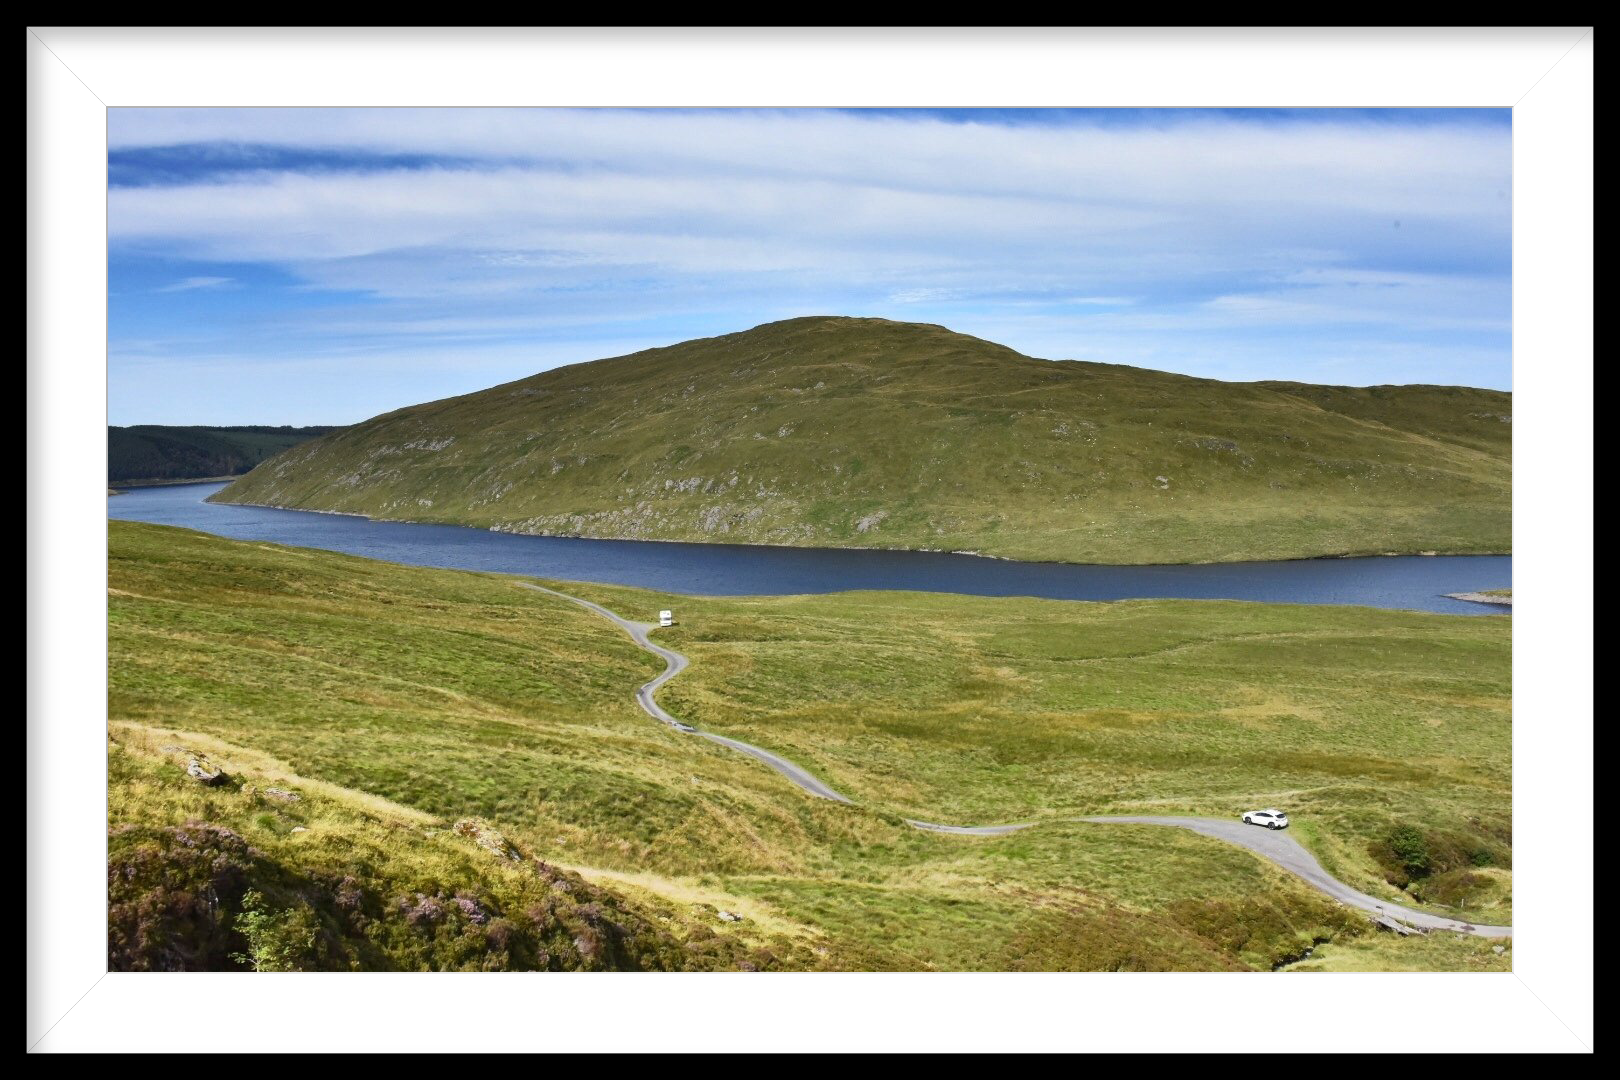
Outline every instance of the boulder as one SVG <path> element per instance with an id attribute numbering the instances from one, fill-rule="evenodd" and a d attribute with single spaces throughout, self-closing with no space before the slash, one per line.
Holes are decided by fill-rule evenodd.
<path id="1" fill-rule="evenodd" d="M 513 845 L 497 831 L 485 823 L 474 819 L 461 819 L 454 824 L 453 831 L 457 834 L 471 840 L 480 847 L 499 857 L 515 860 L 521 859 L 521 855 Z"/>
<path id="2" fill-rule="evenodd" d="M 211 786 L 217 786 L 226 782 L 228 778 L 223 770 L 200 758 L 191 758 L 186 770 L 188 775 L 199 782 Z"/>

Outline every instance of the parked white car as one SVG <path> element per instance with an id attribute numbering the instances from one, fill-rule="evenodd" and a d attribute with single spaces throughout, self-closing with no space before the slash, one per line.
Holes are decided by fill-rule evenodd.
<path id="1" fill-rule="evenodd" d="M 1280 829 L 1285 828 L 1290 824 L 1285 813 L 1275 809 L 1267 809 L 1247 812 L 1242 815 L 1242 821 L 1247 824 L 1262 826 L 1272 829 Z"/>

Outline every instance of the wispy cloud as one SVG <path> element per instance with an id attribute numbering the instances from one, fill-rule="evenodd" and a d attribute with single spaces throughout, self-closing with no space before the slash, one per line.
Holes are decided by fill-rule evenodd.
<path id="1" fill-rule="evenodd" d="M 954 290 L 934 288 L 918 288 L 916 289 L 902 289 L 889 294 L 888 299 L 891 303 L 902 304 L 914 304 L 926 302 L 940 302 L 948 300 L 958 295 Z"/>
<path id="2" fill-rule="evenodd" d="M 233 279 L 227 277 L 195 276 L 152 290 L 156 292 L 168 293 L 221 287 L 231 283 Z"/>

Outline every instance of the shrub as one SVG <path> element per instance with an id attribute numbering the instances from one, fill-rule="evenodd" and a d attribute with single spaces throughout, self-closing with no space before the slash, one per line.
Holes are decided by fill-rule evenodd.
<path id="1" fill-rule="evenodd" d="M 1458 869 L 1435 875 L 1414 884 L 1412 894 L 1421 901 L 1456 908 L 1476 908 L 1496 897 L 1501 889 L 1489 875 L 1479 873 L 1471 869 Z"/>
<path id="2" fill-rule="evenodd" d="M 1409 824 L 1395 826 L 1382 841 L 1370 845 L 1370 853 L 1383 870 L 1386 880 L 1403 889 L 1423 880 L 1463 869 L 1511 865 L 1511 849 L 1491 834 L 1467 833 L 1443 830 L 1424 830 Z"/>
<path id="3" fill-rule="evenodd" d="M 1244 900 L 1186 899 L 1170 903 L 1168 910 L 1173 921 L 1249 965 L 1266 971 L 1300 958 L 1307 949 L 1323 941 L 1358 935 L 1364 927 L 1364 921 L 1354 912 L 1319 896 L 1280 892 L 1273 895 Z"/>
<path id="4" fill-rule="evenodd" d="M 1417 878 L 1426 875 L 1430 868 L 1430 858 L 1427 843 L 1423 833 L 1414 826 L 1403 825 L 1395 828 L 1391 833 L 1389 839 L 1389 846 L 1397 862 L 1410 878 Z"/>
<path id="5" fill-rule="evenodd" d="M 299 971 L 311 967 L 316 959 L 316 945 L 321 926 L 313 911 L 305 905 L 279 911 L 268 908 L 264 896 L 256 890 L 249 889 L 242 897 L 242 909 L 235 919 L 236 928 L 247 942 L 246 952 L 232 954 L 232 959 L 249 966 L 256 971 Z"/>
<path id="6" fill-rule="evenodd" d="M 232 956 L 245 945 L 232 920 L 260 855 L 241 836 L 228 829 L 200 822 L 170 827 L 119 827 L 108 832 L 108 963 L 111 970 L 226 970 L 237 966 Z"/>
<path id="7" fill-rule="evenodd" d="M 343 878 L 334 894 L 335 903 L 342 910 L 347 912 L 356 913 L 361 911 L 365 900 L 365 893 L 358 880 L 351 875 Z"/>
<path id="8" fill-rule="evenodd" d="M 108 832 L 109 968 L 116 970 L 733 970 L 744 960 L 763 970 L 785 965 L 779 957 L 698 925 L 690 940 L 679 937 L 608 890 L 593 885 L 574 873 L 531 863 L 533 874 L 513 868 L 491 876 L 459 868 L 449 881 L 406 879 L 359 859 L 341 866 L 296 864 L 297 848 L 280 860 L 253 846 L 232 829 L 193 820 L 179 827 L 120 826 Z M 802 966 L 806 957 L 794 950 L 789 965 Z"/>

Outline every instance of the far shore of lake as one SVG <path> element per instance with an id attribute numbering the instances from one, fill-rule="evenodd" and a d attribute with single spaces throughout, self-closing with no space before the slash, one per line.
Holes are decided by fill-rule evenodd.
<path id="1" fill-rule="evenodd" d="M 1511 607 L 1513 602 L 1510 589 L 1445 594 L 1448 598 L 1477 603 L 1492 604 Z"/>
<path id="2" fill-rule="evenodd" d="M 108 494 L 118 494 L 120 488 L 133 488 L 229 482 L 238 479 L 242 474 L 208 477 L 143 479 L 110 481 Z"/>

